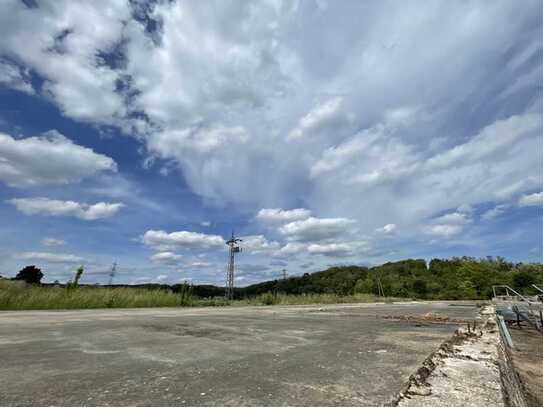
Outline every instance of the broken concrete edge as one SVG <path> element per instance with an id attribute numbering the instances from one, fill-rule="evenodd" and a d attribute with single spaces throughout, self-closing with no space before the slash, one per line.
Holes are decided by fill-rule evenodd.
<path id="1" fill-rule="evenodd" d="M 458 328 L 452 336 L 441 344 L 439 348 L 433 352 L 423 361 L 421 365 L 408 379 L 400 391 L 388 402 L 383 404 L 383 407 L 398 407 L 402 401 L 420 393 L 415 389 L 430 385 L 426 382 L 441 361 L 455 353 L 454 347 L 461 345 L 469 340 L 476 339 L 483 336 L 483 331 L 494 333 L 498 326 L 495 310 L 493 306 L 486 306 L 480 309 L 478 317 L 475 319 L 479 321 L 479 334 L 470 330 L 466 331 L 462 328 Z M 496 363 L 499 369 L 502 394 L 504 405 L 510 407 L 528 407 L 526 400 L 524 387 L 513 362 L 511 353 L 499 329 L 496 337 L 497 358 Z M 461 324 L 466 321 L 456 321 Z"/>
<path id="2" fill-rule="evenodd" d="M 383 405 L 383 407 L 397 407 L 404 398 L 409 397 L 412 387 L 419 387 L 425 385 L 427 379 L 435 369 L 437 365 L 436 362 L 444 356 L 441 355 L 453 352 L 453 346 L 463 343 L 468 338 L 458 329 L 451 337 L 442 343 L 438 349 L 433 352 L 424 360 L 422 364 L 408 379 L 398 394 L 394 396 L 391 400 Z"/>

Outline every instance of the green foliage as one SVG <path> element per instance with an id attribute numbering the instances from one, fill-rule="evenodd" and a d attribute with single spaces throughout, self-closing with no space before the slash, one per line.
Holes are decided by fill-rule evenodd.
<path id="1" fill-rule="evenodd" d="M 180 285 L 178 293 L 179 297 L 179 305 L 184 306 L 189 306 L 193 304 L 192 286 L 185 282 L 184 283 Z"/>
<path id="2" fill-rule="evenodd" d="M 79 281 L 84 271 L 84 267 L 82 266 L 80 266 L 76 271 L 73 281 L 68 282 L 66 286 L 67 290 L 70 290 L 78 287 L 79 285 Z"/>
<path id="3" fill-rule="evenodd" d="M 53 309 L 127 307 L 257 305 L 367 302 L 384 299 L 379 297 L 378 280 L 381 284 L 385 296 L 392 298 L 453 299 L 487 299 L 492 296 L 492 285 L 509 285 L 523 294 L 535 294 L 532 284 L 543 286 L 543 264 L 513 264 L 501 258 L 486 258 L 456 257 L 449 259 L 432 259 L 427 266 L 425 260 L 413 259 L 388 263 L 371 268 L 355 266 L 333 267 L 320 272 L 281 280 L 275 280 L 235 289 L 235 301 L 229 301 L 224 298 L 224 288 L 212 286 L 193 286 L 186 283 L 171 286 L 154 284 L 108 287 L 80 286 L 79 281 L 84 269 L 78 269 L 73 282 L 68 284 L 69 289 L 63 289 L 57 285 L 28 285 L 20 281 L 0 279 L 0 309 Z M 18 275 L 20 280 L 25 280 L 21 271 Z"/>
<path id="4" fill-rule="evenodd" d="M 20 280 L 24 281 L 29 284 L 39 284 L 42 278 L 43 278 L 43 274 L 40 269 L 33 265 L 25 267 L 19 271 L 14 279 L 16 280 Z"/>

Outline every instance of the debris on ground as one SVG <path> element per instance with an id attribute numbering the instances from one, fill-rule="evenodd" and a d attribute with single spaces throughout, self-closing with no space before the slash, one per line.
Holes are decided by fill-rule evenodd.
<path id="1" fill-rule="evenodd" d="M 469 321 L 464 319 L 450 318 L 449 316 L 430 312 L 425 314 L 419 315 L 389 315 L 381 316 L 381 318 L 400 321 L 425 323 L 453 324 L 454 325 L 464 324 L 469 324 Z"/>

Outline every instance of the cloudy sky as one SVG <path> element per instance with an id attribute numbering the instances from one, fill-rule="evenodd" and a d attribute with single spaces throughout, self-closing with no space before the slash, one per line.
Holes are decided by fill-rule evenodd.
<path id="1" fill-rule="evenodd" d="M 239 286 L 280 276 L 283 268 L 291 275 L 318 270 L 332 264 L 373 264 L 405 258 L 501 255 L 516 261 L 543 261 L 543 7 L 540 1 L 435 1 L 419 2 L 377 1 L 140 1 L 2 0 L 0 12 L 0 275 L 11 276 L 25 264 L 38 264 L 49 281 L 69 279 L 76 265 L 87 264 L 86 282 L 106 282 L 111 263 L 118 262 L 117 282 L 166 282 L 223 283 L 227 251 L 225 241 L 233 230 L 244 239 L 236 282 Z"/>

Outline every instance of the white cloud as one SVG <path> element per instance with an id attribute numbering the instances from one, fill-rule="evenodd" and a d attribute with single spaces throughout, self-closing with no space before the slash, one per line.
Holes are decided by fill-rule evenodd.
<path id="1" fill-rule="evenodd" d="M 44 92 L 55 100 L 65 114 L 74 119 L 105 123 L 115 123 L 117 117 L 124 115 L 126 110 L 123 101 L 123 95 L 115 92 L 119 80 L 123 80 L 121 73 L 105 64 L 99 53 L 112 50 L 121 38 L 123 23 L 130 15 L 130 9 L 124 1 L 96 1 L 92 5 L 68 1 L 64 2 L 52 1 L 40 2 L 39 7 L 29 8 L 17 0 L 7 0 L 0 3 L 0 25 L 1 29 L 0 52 L 13 56 L 22 63 L 31 68 L 45 80 L 42 87 Z"/>
<path id="2" fill-rule="evenodd" d="M 516 116 L 512 116 L 504 120 L 499 120 L 484 128 L 474 137 L 466 143 L 457 146 L 441 154 L 436 155 L 428 160 L 425 166 L 428 171 L 433 171 L 444 168 L 448 168 L 457 164 L 465 165 L 472 162 L 478 161 L 509 147 L 521 138 L 531 135 L 536 131 L 540 131 L 543 126 L 543 115 L 534 113 Z"/>
<path id="3" fill-rule="evenodd" d="M 463 227 L 460 225 L 436 224 L 438 225 L 432 225 L 427 228 L 427 233 L 434 236 L 444 238 L 448 238 L 458 234 L 463 230 Z"/>
<path id="4" fill-rule="evenodd" d="M 7 61 L 0 60 L 0 84 L 28 94 L 33 94 L 35 93 L 29 78 L 29 74 L 27 69 L 22 69 L 18 67 L 18 66 Z"/>
<path id="5" fill-rule="evenodd" d="M 279 228 L 280 233 L 287 237 L 288 240 L 297 241 L 317 241 L 336 237 L 347 233 L 355 222 L 353 220 L 345 218 L 319 218 L 311 217 L 305 220 L 295 221 L 284 225 Z"/>
<path id="6" fill-rule="evenodd" d="M 187 231 L 181 231 L 169 233 L 161 230 L 147 230 L 143 236 L 143 243 L 154 250 L 163 251 L 173 248 L 178 248 L 204 250 L 220 248 L 226 247 L 224 239 L 220 236 L 216 235 L 211 235 Z"/>
<path id="7" fill-rule="evenodd" d="M 69 216 L 78 218 L 84 220 L 89 221 L 107 218 L 113 216 L 126 205 L 119 203 L 113 203 L 99 202 L 91 205 L 72 201 L 65 201 L 49 199 L 49 198 L 38 197 L 36 198 L 17 198 L 6 201 L 12 204 L 21 212 L 27 215 L 62 216 Z"/>
<path id="8" fill-rule="evenodd" d="M 280 249 L 280 250 L 274 253 L 274 257 L 285 258 L 293 257 L 305 252 L 306 252 L 308 246 L 306 243 L 294 242 L 289 242 Z"/>
<path id="9" fill-rule="evenodd" d="M 188 267 L 192 268 L 201 269 L 208 268 L 212 266 L 212 264 L 208 262 L 200 261 L 195 261 L 188 264 Z"/>
<path id="10" fill-rule="evenodd" d="M 394 233 L 397 229 L 397 225 L 395 224 L 387 224 L 382 227 L 376 229 L 376 232 L 379 233 L 386 234 L 390 234 Z"/>
<path id="11" fill-rule="evenodd" d="M 260 253 L 271 252 L 277 250 L 280 246 L 279 242 L 273 241 L 269 241 L 265 236 L 261 235 L 252 235 L 248 236 L 243 236 L 241 237 L 243 241 L 241 243 L 243 250 L 252 253 Z"/>
<path id="12" fill-rule="evenodd" d="M 481 219 L 487 221 L 494 219 L 498 217 L 504 213 L 509 207 L 509 205 L 505 204 L 502 204 L 498 205 L 494 206 L 496 207 L 490 209 L 486 211 L 481 215 Z"/>
<path id="13" fill-rule="evenodd" d="M 342 111 L 343 97 L 335 97 L 320 104 L 318 104 L 308 113 L 300 119 L 298 126 L 289 133 L 289 138 L 294 139 L 303 138 L 311 134 L 338 124 L 342 122 L 348 122 L 349 120 L 348 116 Z"/>
<path id="14" fill-rule="evenodd" d="M 462 232 L 468 224 L 472 223 L 471 213 L 472 213 L 471 207 L 469 207 L 462 205 L 454 212 L 447 213 L 432 219 L 432 225 L 426 226 L 426 233 L 441 238 L 449 238 Z"/>
<path id="15" fill-rule="evenodd" d="M 301 220 L 308 219 L 311 215 L 311 211 L 307 209 L 303 208 L 299 208 L 288 210 L 277 208 L 273 208 L 269 209 L 262 209 L 257 213 L 256 218 L 257 220 L 268 223 L 286 223 Z"/>
<path id="16" fill-rule="evenodd" d="M 168 265 L 179 265 L 180 262 L 183 257 L 182 255 L 173 253 L 174 252 L 160 252 L 151 256 L 151 259 L 153 262 Z"/>
<path id="17" fill-rule="evenodd" d="M 522 206 L 543 206 L 543 192 L 539 192 L 541 193 L 535 193 L 521 196 L 519 200 L 519 205 Z"/>
<path id="18" fill-rule="evenodd" d="M 0 133 L 0 180 L 12 186 L 22 186 L 48 184 L 64 184 L 80 180 L 105 171 L 117 171 L 116 163 L 110 158 L 104 155 L 95 153 L 92 149 L 77 145 L 56 131 L 50 131 L 41 136 L 16 139 L 6 134 Z"/>
<path id="19" fill-rule="evenodd" d="M 41 240 L 41 244 L 44 246 L 60 246 L 65 245 L 66 242 L 64 240 L 50 237 L 51 238 L 45 238 Z"/>
<path id="20" fill-rule="evenodd" d="M 433 219 L 434 223 L 444 224 L 443 223 L 447 224 L 464 225 L 472 222 L 470 217 L 464 213 L 458 212 L 451 212 L 453 213 L 448 213 Z"/>
<path id="21" fill-rule="evenodd" d="M 65 264 L 69 264 L 84 263 L 85 259 L 81 257 L 70 254 L 53 253 L 45 252 L 25 252 L 18 255 L 17 257 L 22 260 L 28 261 L 41 262 L 52 263 Z"/>
<path id="22" fill-rule="evenodd" d="M 365 253 L 369 250 L 369 246 L 367 242 L 346 242 L 342 243 L 314 244 L 310 244 L 307 248 L 308 254 L 318 254 L 330 257 L 348 257 Z"/>
<path id="23" fill-rule="evenodd" d="M 543 72 L 536 54 L 543 46 L 543 27 L 532 24 L 541 7 L 536 0 L 522 3 L 503 2 L 490 6 L 444 2 L 439 7 L 403 5 L 391 9 L 381 4 L 344 3 L 340 12 L 315 6 L 312 1 L 288 6 L 267 2 L 254 5 L 248 2 L 164 2 L 143 6 L 141 2 L 97 1 L 89 3 L 43 0 L 38 8 L 28 9 L 19 0 L 0 1 L 0 53 L 17 62 L 14 77 L 26 78 L 27 71 L 45 81 L 41 93 L 56 104 L 67 117 L 96 125 L 111 124 L 138 138 L 158 163 L 153 169 L 170 168 L 170 179 L 178 172 L 206 205 L 231 205 L 244 211 L 305 206 L 314 213 L 356 220 L 361 233 L 370 233 L 388 224 L 402 225 L 402 231 L 422 231 L 427 223 L 437 235 L 451 235 L 467 228 L 472 215 L 463 210 L 436 222 L 435 216 L 463 204 L 476 206 L 485 202 L 505 202 L 543 188 L 542 100 L 535 85 Z M 19 177 L 0 159 L 0 179 L 10 184 L 43 183 L 40 170 Z M 72 170 L 49 174 L 45 180 L 71 181 Z M 160 29 L 151 33 L 143 21 L 153 18 Z M 286 223 L 308 220 L 309 212 L 301 218 L 275 221 Z M 115 67 L 110 62 L 113 52 L 121 56 Z"/>

